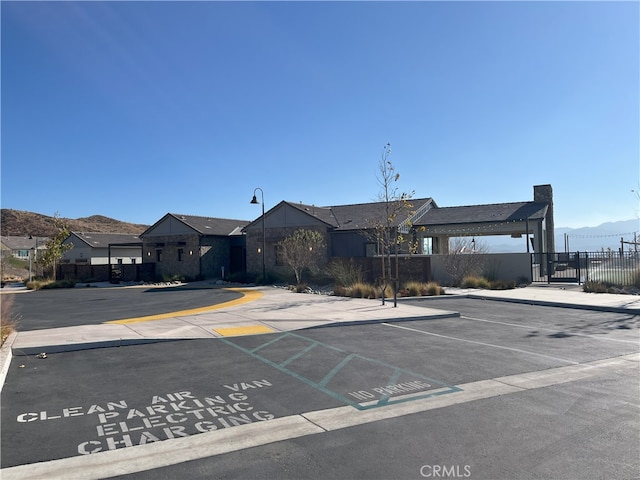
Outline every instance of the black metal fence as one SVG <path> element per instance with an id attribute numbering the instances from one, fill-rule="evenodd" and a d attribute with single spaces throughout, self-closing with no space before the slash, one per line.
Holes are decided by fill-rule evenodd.
<path id="1" fill-rule="evenodd" d="M 533 282 L 560 282 L 583 283 L 587 281 L 597 281 L 621 286 L 632 285 L 640 274 L 640 252 L 630 251 L 623 252 L 605 251 L 603 252 L 572 252 L 550 253 L 534 253 L 531 257 L 531 276 Z"/>

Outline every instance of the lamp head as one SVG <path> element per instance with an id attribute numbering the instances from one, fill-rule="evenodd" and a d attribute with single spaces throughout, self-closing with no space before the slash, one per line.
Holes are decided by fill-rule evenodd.
<path id="1" fill-rule="evenodd" d="M 259 204 L 259 200 L 258 202 L 256 195 L 253 195 L 253 197 L 251 201 L 249 202 L 252 204 Z"/>

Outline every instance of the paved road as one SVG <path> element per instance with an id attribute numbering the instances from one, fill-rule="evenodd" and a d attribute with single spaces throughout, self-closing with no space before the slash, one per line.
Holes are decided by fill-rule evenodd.
<path id="1" fill-rule="evenodd" d="M 426 297 L 421 299 L 405 299 L 403 303 L 434 308 L 443 308 L 458 312 L 463 317 L 480 321 L 493 322 L 497 325 L 506 324 L 512 326 L 519 326 L 529 329 L 528 337 L 550 335 L 561 338 L 578 335 L 591 335 L 630 338 L 629 332 L 635 341 L 639 341 L 640 323 L 640 315 L 635 315 L 631 313 L 607 313 L 586 309 L 567 308 L 547 306 L 531 306 L 525 307 L 521 304 L 488 300 L 471 299 L 462 297 Z"/>
<path id="2" fill-rule="evenodd" d="M 15 357 L 2 392 L 2 468 L 55 459 L 75 460 L 86 479 L 96 467 L 101 476 L 135 478 L 423 478 L 454 469 L 458 478 L 490 479 L 525 478 L 635 478 L 640 467 L 637 454 L 640 443 L 638 360 L 624 355 L 638 353 L 638 316 L 450 298 L 437 308 L 459 309 L 464 316 L 457 318 L 314 329 L 265 335 L 174 342 L 52 354 L 47 358 Z M 90 461 L 93 452 L 108 452 L 99 468 Z M 11 479 L 12 469 L 2 471 Z"/>
<path id="3" fill-rule="evenodd" d="M 90 288 L 56 289 L 14 294 L 14 311 L 18 315 L 20 331 L 36 330 L 72 326 L 94 324 L 140 316 L 153 315 L 214 305 L 242 297 L 241 293 L 217 287 L 191 287 L 187 285 L 174 287 Z"/>

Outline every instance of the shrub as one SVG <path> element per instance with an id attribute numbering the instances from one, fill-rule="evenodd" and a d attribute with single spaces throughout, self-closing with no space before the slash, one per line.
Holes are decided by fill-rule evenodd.
<path id="1" fill-rule="evenodd" d="M 0 345 L 3 344 L 7 337 L 16 330 L 18 323 L 16 315 L 12 312 L 13 300 L 14 296 L 10 295 L 4 294 L 0 305 Z"/>
<path id="2" fill-rule="evenodd" d="M 335 285 L 334 288 L 334 295 L 339 296 L 357 298 L 362 298 L 373 299 L 381 296 L 381 289 L 377 288 L 370 284 L 363 282 L 357 282 L 349 286 Z"/>
<path id="3" fill-rule="evenodd" d="M 375 287 L 367 283 L 361 282 L 356 282 L 350 286 L 350 296 L 356 298 L 375 298 L 376 294 L 376 290 Z"/>
<path id="4" fill-rule="evenodd" d="M 408 295 L 411 296 L 418 296 L 422 295 L 422 291 L 425 290 L 426 286 L 424 283 L 415 281 L 411 281 L 406 283 L 404 288 L 406 289 Z"/>
<path id="5" fill-rule="evenodd" d="M 496 280 L 491 282 L 490 283 L 490 289 L 495 290 L 501 290 L 512 289 L 516 287 L 516 283 L 514 280 L 506 281 L 500 280 Z"/>
<path id="6" fill-rule="evenodd" d="M 65 279 L 66 280 L 50 281 L 48 282 L 43 284 L 41 288 L 44 289 L 67 288 L 71 288 L 75 287 L 76 282 L 75 280 L 71 280 Z"/>
<path id="7" fill-rule="evenodd" d="M 423 282 L 411 281 L 405 284 L 405 289 L 409 296 L 429 296 L 440 295 L 444 294 L 444 290 L 438 283 L 432 281 L 427 283 Z"/>
<path id="8" fill-rule="evenodd" d="M 610 286 L 605 283 L 605 282 L 589 280 L 583 284 L 583 291 L 589 293 L 608 293 Z"/>
<path id="9" fill-rule="evenodd" d="M 361 267 L 354 263 L 353 259 L 348 260 L 344 259 L 333 259 L 328 264 L 325 270 L 327 275 L 333 280 L 336 285 L 343 286 L 347 286 L 364 282 L 364 276 Z"/>
<path id="10" fill-rule="evenodd" d="M 335 284 L 334 287 L 333 292 L 335 296 L 339 296 L 346 297 L 348 296 L 348 287 L 347 287 Z"/>
<path id="11" fill-rule="evenodd" d="M 33 279 L 33 280 L 25 283 L 26 289 L 37 290 L 51 288 L 59 288 L 59 284 L 53 280 L 39 279 Z"/>
<path id="12" fill-rule="evenodd" d="M 426 290 L 425 288 L 426 293 L 422 293 L 422 295 L 427 295 L 432 296 L 439 295 L 443 295 L 445 294 L 445 290 L 436 282 L 431 281 L 433 282 L 428 282 L 426 285 Z"/>
<path id="13" fill-rule="evenodd" d="M 392 286 L 388 285 L 383 288 L 381 287 L 377 287 L 373 289 L 373 295 L 367 298 L 382 298 L 384 291 L 384 297 L 387 298 L 392 297 L 393 293 Z"/>
<path id="14" fill-rule="evenodd" d="M 467 276 L 463 278 L 460 286 L 463 288 L 468 288 L 489 289 L 490 287 L 490 282 L 486 278 L 477 276 Z"/>
<path id="15" fill-rule="evenodd" d="M 25 288 L 33 290 L 47 289 L 62 288 L 74 288 L 77 282 L 74 280 L 67 279 L 55 281 L 56 280 L 47 279 L 49 280 L 34 280 L 25 283 Z"/>
<path id="16" fill-rule="evenodd" d="M 516 282 L 513 280 L 506 281 L 502 280 L 496 280 L 490 281 L 484 277 L 472 276 L 468 276 L 463 279 L 461 286 L 463 288 L 476 288 L 480 289 L 501 290 L 512 289 L 516 287 Z"/>

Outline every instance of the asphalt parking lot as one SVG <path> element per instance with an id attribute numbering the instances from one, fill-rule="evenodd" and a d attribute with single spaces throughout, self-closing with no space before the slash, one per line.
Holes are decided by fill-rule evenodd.
<path id="1" fill-rule="evenodd" d="M 146 315 L 154 315 L 209 306 L 240 298 L 242 294 L 236 291 L 215 287 L 195 287 L 188 285 L 171 287 L 85 288 L 43 290 L 14 295 L 14 313 L 18 319 L 20 331 L 38 330 L 99 323 Z"/>
<path id="2" fill-rule="evenodd" d="M 75 459 L 88 476 L 85 459 L 127 454 L 126 468 L 97 470 L 107 477 L 152 478 L 435 478 L 444 472 L 451 478 L 637 478 L 640 439 L 638 362 L 627 356 L 638 352 L 638 315 L 451 298 L 435 301 L 460 312 L 462 317 L 302 330 L 262 335 L 179 341 L 51 354 L 42 359 L 35 356 L 16 357 L 10 368 L 2 393 L 2 469 L 57 459 Z M 147 452 L 167 445 L 176 446 L 155 456 Z"/>

